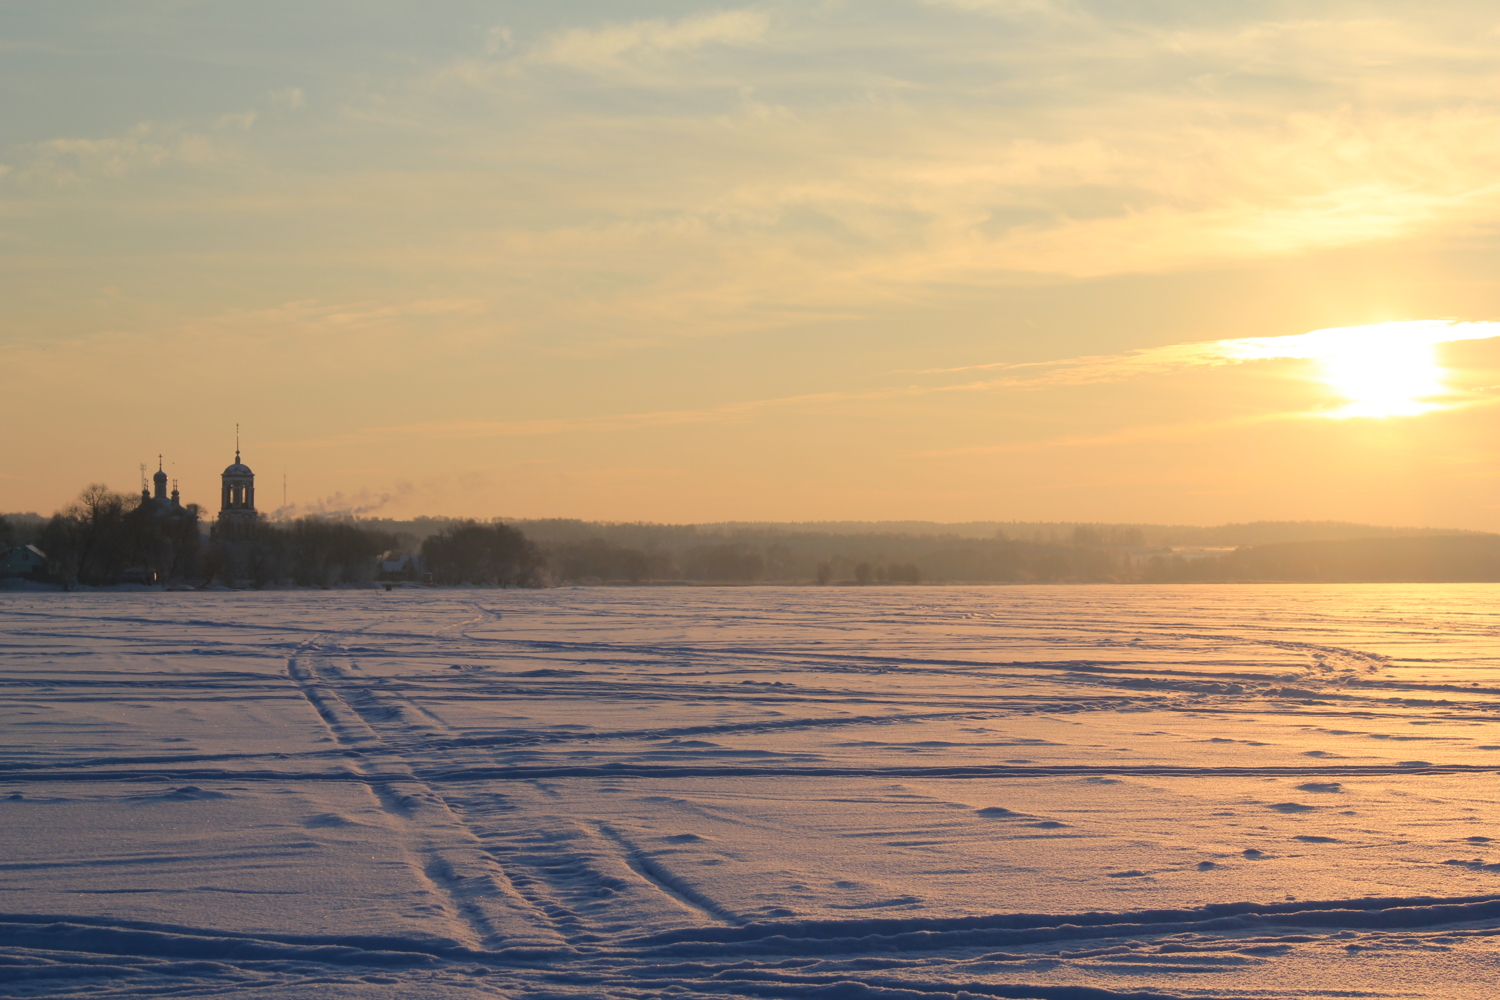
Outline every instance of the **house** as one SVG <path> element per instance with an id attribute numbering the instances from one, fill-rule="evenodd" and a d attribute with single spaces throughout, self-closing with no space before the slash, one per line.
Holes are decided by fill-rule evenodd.
<path id="1" fill-rule="evenodd" d="M 381 558 L 378 563 L 377 579 L 383 581 L 416 581 L 422 578 L 424 574 L 423 562 L 420 556 L 411 555 L 392 558 Z"/>
<path id="2" fill-rule="evenodd" d="M 46 572 L 47 560 L 46 554 L 33 545 L 28 544 L 0 551 L 0 578 L 40 577 Z"/>

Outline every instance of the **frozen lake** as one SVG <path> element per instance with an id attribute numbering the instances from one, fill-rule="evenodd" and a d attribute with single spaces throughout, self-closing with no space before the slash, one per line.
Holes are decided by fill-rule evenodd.
<path id="1" fill-rule="evenodd" d="M 1493 997 L 1500 966 L 1500 585 L 1303 587 L 699 588 L 0 595 L 0 670 L 4 763 L 0 775 L 0 994 L 22 996 L 354 996 L 954 998 L 1255 997 Z"/>

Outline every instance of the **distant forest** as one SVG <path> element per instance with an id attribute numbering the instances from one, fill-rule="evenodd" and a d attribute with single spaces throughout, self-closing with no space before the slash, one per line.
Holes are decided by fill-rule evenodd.
<path id="1" fill-rule="evenodd" d="M 116 492 L 101 484 L 91 484 L 72 502 L 47 519 L 33 513 L 0 515 L 0 554 L 8 555 L 15 547 L 32 545 L 44 554 L 44 567 L 25 563 L 24 576 L 37 583 L 68 586 L 163 585 L 191 589 L 214 585 L 242 587 L 368 585 L 380 579 L 455 584 L 538 586 L 546 583 L 543 554 L 517 529 L 499 522 L 445 521 L 418 539 L 409 533 L 399 535 L 375 523 L 350 519 L 310 518 L 258 522 L 250 531 L 220 538 L 217 525 L 200 521 L 201 510 L 193 503 L 164 518 L 138 494 Z M 403 559 L 403 546 L 412 546 L 419 560 Z M 7 569 L 7 563 L 0 563 L 0 581 L 17 575 Z M 395 559 L 401 570 L 393 575 L 387 568 Z"/>
<path id="2" fill-rule="evenodd" d="M 208 534 L 166 545 L 130 516 L 131 496 L 108 494 L 109 505 L 91 507 L 79 501 L 48 519 L 31 513 L 0 516 L 0 547 L 32 543 L 48 551 L 53 579 L 107 584 L 140 563 L 160 567 L 156 579 L 237 580 L 252 586 L 362 584 L 384 577 L 441 584 L 519 585 L 649 583 L 878 585 L 934 583 L 1474 582 L 1500 582 L 1500 535 L 1456 530 L 1383 527 L 1340 522 L 1259 522 L 1208 527 L 1140 524 L 981 522 L 950 524 L 921 522 L 724 523 L 691 525 L 504 519 L 485 522 L 444 518 L 335 520 L 311 518 L 265 523 L 253 542 L 217 546 Z M 162 553 L 169 553 L 178 568 L 169 571 Z"/>
<path id="3" fill-rule="evenodd" d="M 693 525 L 506 519 L 536 545 L 553 583 L 816 583 L 835 585 L 938 583 L 1171 583 L 1247 581 L 1350 582 L 1500 582 L 1500 535 L 1444 529 L 1380 527 L 1343 522 L 1259 522 L 1208 527 L 1140 524 L 985 522 L 946 524 L 927 522 L 726 523 Z M 364 521 L 398 537 L 410 551 L 417 551 L 423 537 L 450 524 L 444 519 L 425 519 Z"/>

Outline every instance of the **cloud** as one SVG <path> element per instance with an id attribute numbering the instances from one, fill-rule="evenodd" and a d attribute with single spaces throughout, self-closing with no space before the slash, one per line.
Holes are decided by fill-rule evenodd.
<path id="1" fill-rule="evenodd" d="M 493 56 L 501 55 L 510 52 L 514 44 L 514 37 L 512 29 L 503 25 L 498 25 L 488 32 L 484 49 L 486 55 Z"/>
<path id="2" fill-rule="evenodd" d="M 813 16 L 780 10 L 774 35 L 765 11 L 747 8 L 686 18 L 569 28 L 502 64 L 471 59 L 427 79 L 409 114 L 427 120 L 528 200 L 507 204 L 499 190 L 453 189 L 503 222 L 488 236 L 536 274 L 531 295 L 567 287 L 548 307 L 572 331 L 608 327 L 616 344 L 771 327 L 794 310 L 874 313 L 893 302 L 1031 281 L 1199 271 L 1351 247 L 1468 237 L 1500 219 L 1500 111 L 1486 95 L 1500 91 L 1493 41 L 1470 41 L 1441 26 L 1391 20 L 1204 18 L 1185 26 L 1093 19 L 1076 31 L 1011 30 L 983 18 L 958 36 L 949 17 L 881 27 L 884 33 L 838 35 Z M 444 122 L 447 107 L 467 106 L 478 91 L 512 132 L 501 139 L 473 120 Z M 711 45 L 738 46 L 731 70 L 690 57 Z M 622 100 L 620 86 L 651 87 L 651 94 Z M 524 119 L 524 107 L 547 110 L 545 122 Z M 1475 96 L 1460 103 L 1444 98 L 1452 87 Z M 561 80 L 548 66 L 584 71 Z"/>
<path id="3" fill-rule="evenodd" d="M 1303 413 L 1276 413 L 1237 417 L 1212 421 L 1185 421 L 1173 423 L 1136 426 L 1095 434 L 1084 434 L 992 444 L 930 450 L 920 453 L 925 457 L 946 457 L 1043 452 L 1058 448 L 1100 448 L 1149 442 L 1188 439 L 1302 418 Z"/>
<path id="4" fill-rule="evenodd" d="M 1340 406 L 1282 415 L 1342 418 L 1412 416 L 1436 410 L 1496 402 L 1486 387 L 1455 388 L 1446 379 L 1451 373 L 1438 362 L 1433 349 L 1440 344 L 1500 338 L 1500 323 L 1441 320 L 1406 320 L 1352 327 L 1323 329 L 1292 336 L 1229 339 L 1145 349 L 1119 355 L 1082 357 L 1051 362 L 1017 364 L 999 363 L 922 372 L 928 375 L 975 371 L 1016 372 L 972 384 L 968 387 L 1038 389 L 1053 386 L 1099 384 L 1259 361 L 1290 360 L 1318 362 L 1318 381 L 1344 401 Z"/>
<path id="5" fill-rule="evenodd" d="M 1091 356 L 1048 362 L 1012 363 L 1000 362 L 950 368 L 928 369 L 918 373 L 926 375 L 991 370 L 1047 369 L 1046 373 L 1018 381 L 1014 384 L 1081 384 L 1178 371 L 1196 367 L 1228 365 L 1257 360 L 1318 360 L 1361 349 L 1376 352 L 1409 345 L 1433 346 L 1437 344 L 1500 338 L 1500 322 L 1443 320 L 1406 320 L 1350 327 L 1321 329 L 1302 334 L 1273 337 L 1228 339 L 1144 349 L 1117 355 Z"/>
<path id="6" fill-rule="evenodd" d="M 1056 2 L 1052 0 L 923 0 L 928 6 L 950 8 L 965 11 L 993 15 L 1010 19 L 1027 19 L 1034 18 L 1054 20 L 1081 20 L 1084 16 L 1073 5 Z"/>
<path id="7" fill-rule="evenodd" d="M 1500 338 L 1500 323 L 1417 320 L 1348 328 L 1325 329 L 1293 336 L 1233 339 L 1166 346 L 1113 355 L 1092 356 L 1033 363 L 999 363 L 921 371 L 918 375 L 940 375 L 986 371 L 1000 376 L 957 383 L 895 385 L 856 390 L 811 393 L 736 402 L 713 407 L 499 421 L 457 420 L 370 427 L 326 437 L 266 442 L 265 447 L 297 450 L 350 447 L 399 442 L 484 439 L 617 432 L 692 424 L 745 422 L 769 411 L 859 404 L 933 395 L 1100 384 L 1266 360 L 1323 360 L 1346 357 L 1359 350 L 1380 353 L 1461 341 Z M 1198 432 L 1148 428 L 1065 441 L 1076 445 L 1135 439 L 1133 434 L 1155 437 Z M 1302 411 L 1235 418 L 1233 425 L 1314 415 Z M 998 450 L 1035 448 L 1034 443 L 997 446 Z M 1194 424 L 1171 427 L 1202 427 Z"/>
<path id="8" fill-rule="evenodd" d="M 174 164 L 200 166 L 223 164 L 235 156 L 242 140 L 227 134 L 249 132 L 258 118 L 258 111 L 223 114 L 195 124 L 184 121 L 144 121 L 119 135 L 94 138 L 63 137 L 17 145 L 23 161 L 14 171 L 14 180 L 70 183 L 99 178 L 117 178 Z M 0 178 L 12 168 L 0 167 Z"/>
<path id="9" fill-rule="evenodd" d="M 555 34 L 527 57 L 529 62 L 555 65 L 597 74 L 605 74 L 658 60 L 665 54 L 697 49 L 711 45 L 745 45 L 759 42 L 764 38 L 769 23 L 765 12 L 743 9 L 693 15 L 679 20 L 647 20 L 589 28 L 573 28 Z"/>
<path id="10" fill-rule="evenodd" d="M 288 87 L 271 91 L 269 95 L 273 106 L 291 110 L 298 110 L 306 106 L 305 92 L 299 87 Z"/>
<path id="11" fill-rule="evenodd" d="M 693 424 L 745 421 L 769 409 L 887 399 L 946 390 L 917 386 L 902 386 L 851 392 L 827 392 L 745 401 L 704 408 L 621 413 L 584 417 L 537 418 L 507 421 L 443 421 L 363 428 L 358 431 L 319 438 L 267 442 L 265 448 L 314 449 L 409 441 L 470 440 L 511 437 L 528 437 L 587 432 L 609 432 Z"/>

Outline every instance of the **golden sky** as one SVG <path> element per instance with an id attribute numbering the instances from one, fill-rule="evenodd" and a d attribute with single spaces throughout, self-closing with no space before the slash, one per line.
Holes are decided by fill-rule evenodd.
<path id="1" fill-rule="evenodd" d="M 1266 519 L 1336 519 L 1500 530 L 1500 10 L 1489 4 L 884 0 L 798 3 L 212 2 L 126 0 L 115 4 L 0 4 L 0 441 L 0 510 L 53 511 L 91 480 L 136 489 L 140 464 L 163 452 L 187 499 L 213 507 L 239 422 L 263 510 L 286 510 L 674 521 L 872 519 L 1218 522 Z"/>

